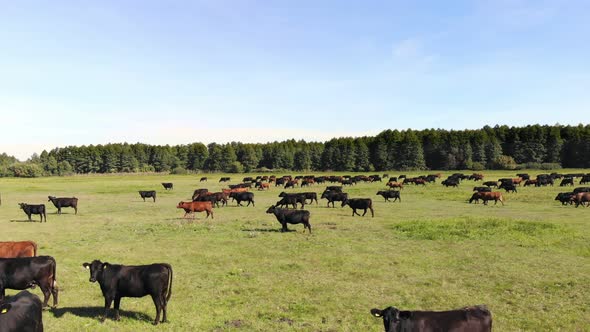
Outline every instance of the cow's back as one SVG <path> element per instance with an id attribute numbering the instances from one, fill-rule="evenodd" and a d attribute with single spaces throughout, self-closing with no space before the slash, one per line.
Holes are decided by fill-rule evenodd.
<path id="1" fill-rule="evenodd" d="M 43 332 L 42 313 L 42 304 L 39 297 L 27 291 L 22 291 L 8 300 L 9 301 L 3 302 L 11 305 L 10 309 L 3 313 L 0 312 L 0 331 L 5 332 L 19 332 L 24 331 L 39 332 Z"/>
<path id="2" fill-rule="evenodd" d="M 21 241 L 19 242 L 0 242 L 0 258 L 7 258 L 30 257 L 35 257 L 37 252 L 37 244 L 32 241 Z"/>

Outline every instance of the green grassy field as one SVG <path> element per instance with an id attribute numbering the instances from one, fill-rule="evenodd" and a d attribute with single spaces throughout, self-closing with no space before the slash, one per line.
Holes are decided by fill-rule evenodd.
<path id="1" fill-rule="evenodd" d="M 445 310 L 486 303 L 492 312 L 495 331 L 590 331 L 590 208 L 564 207 L 554 199 L 556 193 L 569 190 L 557 187 L 519 189 L 519 193 L 506 195 L 506 206 L 466 204 L 475 182 L 466 180 L 459 188 L 445 188 L 439 184 L 418 187 L 408 186 L 402 192 L 402 203 L 386 203 L 376 193 L 385 183 L 359 184 L 346 190 L 351 197 L 370 197 L 374 200 L 375 217 L 351 217 L 351 208 L 326 208 L 326 201 L 306 207 L 311 213 L 312 234 L 304 233 L 302 225 L 290 225 L 297 232 L 279 233 L 280 225 L 265 209 L 278 200 L 279 187 L 266 192 L 255 191 L 256 207 L 227 207 L 214 209 L 215 219 L 207 219 L 200 213 L 195 220 L 182 220 L 183 211 L 176 209 L 177 202 L 190 199 L 193 189 L 204 187 L 217 192 L 223 187 L 217 181 L 220 176 L 231 176 L 235 184 L 243 175 L 213 174 L 208 183 L 198 183 L 199 175 L 174 176 L 168 175 L 83 176 L 28 179 L 0 179 L 0 240 L 34 240 L 40 245 L 39 254 L 53 256 L 57 259 L 60 300 L 58 308 L 43 313 L 46 331 L 383 331 L 382 322 L 368 314 L 371 308 L 393 306 L 408 310 Z M 169 322 L 156 327 L 151 326 L 156 311 L 150 297 L 122 299 L 122 321 L 98 321 L 104 302 L 99 286 L 88 281 L 90 275 L 81 265 L 94 259 L 128 265 L 168 262 L 174 267 L 174 283 L 169 308 Z M 26 216 L 17 206 L 17 202 L 44 203 L 48 206 L 48 223 L 26 222 Z M 79 197 L 79 214 L 68 208 L 59 217 L 47 195 Z M 158 202 L 142 201 L 136 190 L 158 190 Z M 486 180 L 513 176 L 514 172 L 486 171 Z M 165 192 L 160 182 L 174 182 L 174 190 Z M 289 191 L 322 191 L 325 185 Z M 7 290 L 9 296 L 18 291 Z"/>

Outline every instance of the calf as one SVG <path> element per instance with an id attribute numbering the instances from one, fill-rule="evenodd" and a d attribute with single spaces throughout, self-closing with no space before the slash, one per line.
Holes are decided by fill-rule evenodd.
<path id="1" fill-rule="evenodd" d="M 20 292 L 4 302 L 0 303 L 0 331 L 5 332 L 43 332 L 42 311 L 42 304 L 39 297 L 25 290 Z"/>
<path id="2" fill-rule="evenodd" d="M 556 201 L 560 201 L 562 204 L 563 205 L 572 204 L 573 202 L 572 197 L 575 196 L 575 193 L 571 192 L 567 192 L 563 193 L 558 193 L 555 199 Z"/>
<path id="3" fill-rule="evenodd" d="M 332 203 L 332 207 L 335 207 L 334 202 L 338 201 L 342 202 L 348 199 L 348 195 L 347 193 L 328 191 L 326 191 L 322 194 L 321 199 L 327 199 L 328 201 L 327 205 L 329 208 L 330 203 Z"/>
<path id="4" fill-rule="evenodd" d="M 153 323 L 156 326 L 160 321 L 160 314 L 162 311 L 163 315 L 161 322 L 166 322 L 167 304 L 171 296 L 173 273 L 172 268 L 170 264 L 163 263 L 147 265 L 131 266 L 104 263 L 99 260 L 95 260 L 90 263 L 83 263 L 83 267 L 90 270 L 90 277 L 89 281 L 93 283 L 98 281 L 103 295 L 105 299 L 105 311 L 101 321 L 105 320 L 111 305 L 114 299 L 115 320 L 120 320 L 119 311 L 121 298 L 126 297 L 143 297 L 147 295 L 151 296 L 156 308 L 156 317 Z"/>
<path id="5" fill-rule="evenodd" d="M 48 196 L 48 201 L 51 201 L 58 210 L 57 213 L 61 215 L 61 208 L 66 207 L 70 207 L 74 208 L 76 216 L 77 214 L 77 208 L 78 198 L 75 197 L 69 198 L 62 197 L 60 198 L 52 196 Z"/>
<path id="6" fill-rule="evenodd" d="M 24 211 L 27 216 L 29 221 L 32 221 L 31 216 L 31 215 L 35 214 L 39 214 L 41 219 L 40 222 L 44 222 L 43 221 L 44 218 L 46 223 L 47 222 L 45 205 L 43 204 L 34 205 L 25 203 L 19 203 L 20 208 Z"/>
<path id="7" fill-rule="evenodd" d="M 33 257 L 37 256 L 37 249 L 38 247 L 36 243 L 32 241 L 21 241 L 19 242 L 0 242 L 0 258 L 8 258 L 29 257 Z"/>
<path id="8" fill-rule="evenodd" d="M 169 190 L 173 189 L 173 183 L 162 183 L 162 187 L 163 186 L 165 190 Z"/>
<path id="9" fill-rule="evenodd" d="M 371 212 L 373 218 L 374 216 L 374 211 L 372 207 L 372 200 L 369 198 L 354 198 L 352 199 L 347 199 L 342 202 L 341 207 L 343 207 L 347 205 L 351 207 L 353 212 L 352 211 L 352 216 L 357 215 L 361 216 L 360 214 L 355 211 L 358 209 L 362 209 L 364 210 L 363 217 L 367 212 L 368 208 Z"/>
<path id="10" fill-rule="evenodd" d="M 304 232 L 306 227 L 311 235 L 311 227 L 309 221 L 310 216 L 310 212 L 306 210 L 293 210 L 280 208 L 272 206 L 267 209 L 266 213 L 270 213 L 274 214 L 277 220 L 281 223 L 282 227 L 281 232 L 285 232 L 289 231 L 286 224 L 298 224 L 302 223 L 304 226 Z"/>
<path id="11" fill-rule="evenodd" d="M 182 217 L 185 218 L 188 214 L 192 214 L 194 219 L 194 212 L 201 212 L 206 211 L 207 214 L 206 219 L 210 214 L 212 219 L 214 218 L 212 208 L 212 204 L 210 201 L 202 202 L 196 201 L 188 202 L 184 202 L 182 201 L 178 203 L 177 208 L 181 208 L 185 211 L 185 215 Z"/>
<path id="12" fill-rule="evenodd" d="M 53 307 L 57 306 L 58 302 L 58 292 L 56 278 L 56 262 L 54 258 L 50 256 L 40 256 L 36 257 L 10 258 L 0 258 L 0 302 L 4 300 L 5 294 L 5 289 L 25 290 L 38 284 L 44 295 L 43 307 L 46 307 L 51 294 L 53 297 Z"/>
<path id="13" fill-rule="evenodd" d="M 146 198 L 153 198 L 153 202 L 157 201 L 156 200 L 156 191 L 152 190 L 153 191 L 139 191 L 139 193 L 144 202 Z"/>
<path id="14" fill-rule="evenodd" d="M 251 205 L 252 204 L 254 208 L 254 202 L 253 197 L 254 199 L 254 193 L 248 192 L 232 192 L 229 197 L 230 197 L 236 200 L 238 206 L 242 206 L 241 203 L 242 201 L 246 201 L 248 202 L 247 206 Z"/>
<path id="15" fill-rule="evenodd" d="M 448 331 L 459 332 L 491 332 L 492 328 L 492 318 L 491 313 L 484 304 L 450 311 L 401 311 L 393 306 L 382 310 L 378 309 L 371 309 L 371 314 L 376 317 L 382 318 L 385 330 L 385 332 L 397 332 L 401 331 L 414 332 Z"/>
<path id="16" fill-rule="evenodd" d="M 401 201 L 400 193 L 399 191 L 389 190 L 387 191 L 378 191 L 376 195 L 381 195 L 385 200 L 385 202 L 389 201 L 390 198 L 393 198 L 393 202 L 399 200 L 400 203 Z"/>

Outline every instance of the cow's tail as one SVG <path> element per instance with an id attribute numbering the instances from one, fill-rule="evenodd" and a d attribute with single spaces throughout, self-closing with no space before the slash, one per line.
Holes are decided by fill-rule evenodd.
<path id="1" fill-rule="evenodd" d="M 169 271 L 169 280 L 167 293 L 166 298 L 166 303 L 168 302 L 171 296 L 172 287 L 173 273 L 173 272 L 172 268 L 170 264 L 163 264 Z"/>
<path id="2" fill-rule="evenodd" d="M 57 289 L 56 271 L 56 265 L 57 265 L 55 260 L 52 256 L 52 268 L 53 280 L 51 286 L 52 284 L 52 288 Z"/>

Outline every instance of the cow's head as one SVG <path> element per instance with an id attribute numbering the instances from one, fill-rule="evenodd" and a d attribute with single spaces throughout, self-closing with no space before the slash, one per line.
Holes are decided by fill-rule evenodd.
<path id="1" fill-rule="evenodd" d="M 27 207 L 27 203 L 18 203 L 18 204 L 21 209 L 25 209 Z"/>
<path id="2" fill-rule="evenodd" d="M 52 196 L 48 196 L 48 202 L 53 200 L 57 197 Z"/>
<path id="3" fill-rule="evenodd" d="M 99 260 L 95 260 L 90 263 L 83 263 L 83 267 L 89 270 L 90 272 L 90 276 L 89 281 L 94 283 L 95 282 L 96 282 L 99 277 L 105 269 L 107 269 L 110 264 L 106 262 L 104 263 Z"/>
<path id="4" fill-rule="evenodd" d="M 277 196 L 280 197 L 285 197 L 287 195 L 284 191 L 282 192 Z"/>
<path id="5" fill-rule="evenodd" d="M 346 198 L 342 201 L 341 206 L 342 207 L 343 207 L 349 204 L 349 200 L 350 199 Z"/>
<path id="6" fill-rule="evenodd" d="M 182 201 L 178 203 L 177 208 L 183 208 L 183 207 L 185 203 L 185 202 Z"/>
<path id="7" fill-rule="evenodd" d="M 274 213 L 275 209 L 276 209 L 275 205 L 271 205 L 266 211 L 266 213 Z"/>
<path id="8" fill-rule="evenodd" d="M 400 311 L 394 307 L 389 307 L 383 310 L 377 309 L 371 309 L 371 313 L 374 317 L 383 318 L 384 327 L 386 332 L 391 332 L 396 331 L 399 324 L 404 320 L 411 318 L 413 312 L 409 311 Z"/>

